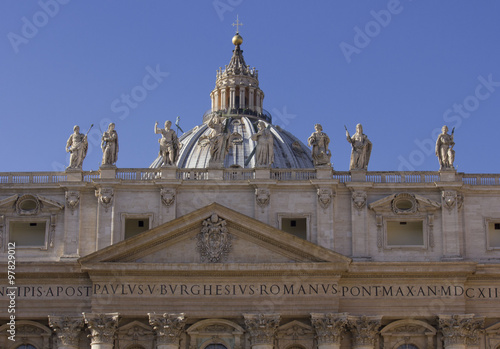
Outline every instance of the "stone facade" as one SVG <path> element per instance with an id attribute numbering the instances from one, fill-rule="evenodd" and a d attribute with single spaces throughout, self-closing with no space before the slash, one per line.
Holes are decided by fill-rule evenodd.
<path id="1" fill-rule="evenodd" d="M 98 173 L 73 169 L 59 173 L 0 173 L 0 279 L 0 309 L 0 348 L 73 349 L 233 349 L 446 348 L 500 348 L 500 175 L 474 175 L 458 173 L 452 168 L 437 172 L 368 172 L 365 165 L 350 172 L 337 172 L 329 164 L 306 168 L 298 163 L 283 168 L 227 166 L 224 158 L 215 166 L 187 168 L 170 165 L 156 168 L 121 169 L 114 166 L 102 166 Z M 236 114 L 247 102 L 254 118 L 272 122 L 262 111 L 263 93 L 258 86 L 258 73 L 244 64 L 238 35 L 230 71 L 217 73 L 217 84 L 211 95 L 214 110 L 236 109 Z M 277 127 L 272 129 L 275 145 L 284 154 L 272 166 L 303 156 L 302 145 L 278 145 Z M 234 114 L 229 117 L 234 128 L 249 120 Z M 233 146 L 244 143 L 234 136 Z M 243 84 L 237 89 L 231 87 L 239 81 Z M 202 142 L 212 141 L 197 134 Z M 188 156 L 182 153 L 178 164 Z"/>

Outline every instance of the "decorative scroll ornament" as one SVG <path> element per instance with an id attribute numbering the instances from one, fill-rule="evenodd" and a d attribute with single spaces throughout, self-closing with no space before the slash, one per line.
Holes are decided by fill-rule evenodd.
<path id="1" fill-rule="evenodd" d="M 68 316 L 49 316 L 49 326 L 53 328 L 56 334 L 62 345 L 66 346 L 79 347 L 79 334 L 83 326 L 83 318 L 80 316 L 76 316 L 72 317 Z"/>
<path id="2" fill-rule="evenodd" d="M 484 324 L 484 318 L 480 317 L 474 318 L 474 314 L 467 314 L 465 315 L 439 315 L 439 326 L 443 336 L 445 347 L 455 345 L 453 344 L 470 345 L 478 345 L 479 334 Z"/>
<path id="3" fill-rule="evenodd" d="M 96 190 L 95 194 L 101 204 L 105 209 L 105 212 L 108 212 L 109 207 L 111 207 L 113 203 L 114 194 L 113 189 L 109 188 L 101 188 L 97 190 Z"/>
<path id="4" fill-rule="evenodd" d="M 352 194 L 352 200 L 355 208 L 359 210 L 363 209 L 366 206 L 367 196 L 366 192 L 358 191 L 354 191 Z"/>
<path id="5" fill-rule="evenodd" d="M 322 208 L 325 209 L 329 206 L 332 200 L 333 193 L 332 195 L 332 189 L 327 188 L 323 188 L 321 189 L 317 189 L 318 200 Z"/>
<path id="6" fill-rule="evenodd" d="M 451 210 L 455 205 L 457 201 L 457 193 L 454 191 L 443 191 L 442 195 L 443 199 L 444 205 L 447 209 L 451 211 Z"/>
<path id="7" fill-rule="evenodd" d="M 173 314 L 163 313 L 165 314 L 148 313 L 149 318 L 149 322 L 155 331 L 156 337 L 157 345 L 161 345 L 172 344 L 178 345 L 179 343 L 180 337 L 184 328 L 186 319 L 184 313 Z"/>
<path id="8" fill-rule="evenodd" d="M 212 214 L 212 216 L 202 222 L 203 227 L 197 237 L 197 249 L 200 253 L 202 261 L 213 263 L 221 262 L 226 260 L 228 255 L 232 248 L 232 237 L 226 226 L 226 221 L 223 219 L 218 217 L 217 214 Z"/>
<path id="9" fill-rule="evenodd" d="M 251 346 L 260 345 L 272 345 L 274 340 L 275 333 L 280 321 L 280 314 L 244 314 L 246 328 L 250 334 Z"/>
<path id="10" fill-rule="evenodd" d="M 359 317 L 349 316 L 348 321 L 349 328 L 352 334 L 352 341 L 354 347 L 363 346 L 369 346 L 374 347 L 376 338 L 377 338 L 378 330 L 381 324 L 381 317 L 367 316 L 363 316 Z"/>
<path id="11" fill-rule="evenodd" d="M 399 214 L 413 214 L 417 212 L 418 208 L 418 204 L 416 200 L 415 195 L 408 193 L 398 193 L 394 198 L 391 203 L 391 208 L 394 213 Z"/>
<path id="12" fill-rule="evenodd" d="M 15 205 L 16 211 L 19 215 L 34 215 L 38 214 L 41 208 L 41 205 L 40 200 L 36 197 L 32 195 L 26 194 L 27 195 L 23 195 L 18 198 Z"/>
<path id="13" fill-rule="evenodd" d="M 270 192 L 268 189 L 264 189 L 260 188 L 261 189 L 256 189 L 255 193 L 256 195 L 256 200 L 258 205 L 263 208 L 267 206 L 269 204 L 270 198 Z"/>
<path id="14" fill-rule="evenodd" d="M 80 193 L 77 191 L 67 191 L 65 195 L 66 199 L 66 204 L 71 210 L 71 211 L 73 215 L 74 211 L 79 204 L 80 198 Z"/>
<path id="15" fill-rule="evenodd" d="M 340 344 L 343 338 L 343 334 L 345 333 L 348 322 L 346 314 L 335 314 L 327 313 L 329 314 L 311 313 L 311 322 L 316 331 L 317 336 L 318 344 Z"/>
<path id="16" fill-rule="evenodd" d="M 114 335 L 117 328 L 118 323 L 119 315 L 118 313 L 83 313 L 85 321 L 90 331 L 91 344 L 112 344 L 114 341 Z"/>
<path id="17" fill-rule="evenodd" d="M 175 193 L 174 191 L 170 189 L 162 188 L 160 193 L 161 195 L 161 199 L 163 203 L 164 204 L 168 207 L 169 207 L 174 203 L 175 199 Z"/>

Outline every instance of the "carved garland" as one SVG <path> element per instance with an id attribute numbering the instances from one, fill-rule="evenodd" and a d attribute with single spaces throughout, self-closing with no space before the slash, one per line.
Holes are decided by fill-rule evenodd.
<path id="1" fill-rule="evenodd" d="M 65 195 L 66 200 L 66 204 L 71 210 L 72 214 L 74 214 L 74 210 L 78 207 L 80 200 L 80 193 L 77 191 L 67 191 Z"/>
<path id="2" fill-rule="evenodd" d="M 105 208 L 105 212 L 108 212 L 109 207 L 111 207 L 113 203 L 114 194 L 113 189 L 109 188 L 99 188 L 95 193 L 96 197 L 98 197 L 99 203 Z"/>

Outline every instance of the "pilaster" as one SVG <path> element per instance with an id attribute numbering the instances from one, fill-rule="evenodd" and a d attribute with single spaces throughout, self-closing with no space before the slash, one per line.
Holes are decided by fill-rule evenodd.
<path id="1" fill-rule="evenodd" d="M 97 211 L 97 236 L 96 249 L 99 250 L 105 247 L 109 246 L 113 243 L 114 219 L 114 207 L 115 209 L 114 200 L 114 189 L 111 187 L 100 187 L 96 190 L 95 194 L 98 200 Z"/>
<path id="2" fill-rule="evenodd" d="M 114 336 L 118 325 L 119 315 L 118 313 L 83 313 L 84 318 L 90 332 L 91 344 L 91 349 L 113 349 L 114 343 Z"/>
<path id="3" fill-rule="evenodd" d="M 83 316 L 49 316 L 49 326 L 53 329 L 57 336 L 58 340 L 58 344 L 56 349 L 79 349 L 79 336 L 81 332 L 83 325 Z"/>
<path id="4" fill-rule="evenodd" d="M 484 317 L 474 317 L 474 314 L 466 314 L 462 315 L 439 315 L 439 327 L 443 335 L 444 349 L 461 349 L 479 347 L 479 334 L 484 324 Z"/>
<path id="5" fill-rule="evenodd" d="M 378 331 L 381 325 L 381 316 L 348 316 L 348 324 L 350 331 L 352 335 L 352 344 L 354 349 L 374 349 L 375 347 L 379 331 Z"/>
<path id="6" fill-rule="evenodd" d="M 442 232 L 443 244 L 442 260 L 448 261 L 459 260 L 463 259 L 462 253 L 463 235 L 459 214 L 459 198 L 460 194 L 458 190 L 462 185 L 462 183 L 452 182 L 445 183 L 441 182 L 435 183 L 441 191 Z"/>
<path id="7" fill-rule="evenodd" d="M 64 223 L 64 250 L 62 258 L 65 259 L 75 259 L 79 258 L 79 242 L 80 220 L 80 212 L 81 188 L 79 187 L 66 187 L 65 198 Z"/>
<path id="8" fill-rule="evenodd" d="M 275 335 L 280 321 L 280 314 L 244 314 L 245 324 L 246 328 L 250 335 L 250 340 L 252 349 L 272 349 L 273 347 Z"/>
<path id="9" fill-rule="evenodd" d="M 311 322 L 315 330 L 318 344 L 318 349 L 339 349 L 345 332 L 348 321 L 345 313 L 336 314 L 328 313 L 329 314 L 319 313 L 311 313 Z"/>
<path id="10" fill-rule="evenodd" d="M 355 260 L 370 260 L 371 258 L 369 254 L 369 230 L 367 226 L 367 189 L 371 188 L 372 183 L 360 182 L 352 182 L 345 185 L 351 190 L 351 216 L 352 238 L 352 258 Z"/>
<path id="11" fill-rule="evenodd" d="M 174 314 L 175 313 L 170 314 L 166 313 L 162 314 L 148 313 L 150 325 L 153 327 L 156 335 L 156 349 L 178 349 L 179 347 L 180 337 L 184 329 L 186 319 L 184 313 Z"/>

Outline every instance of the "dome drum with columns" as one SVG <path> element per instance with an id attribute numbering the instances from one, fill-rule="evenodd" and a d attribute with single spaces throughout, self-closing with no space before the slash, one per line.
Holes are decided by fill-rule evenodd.
<path id="1" fill-rule="evenodd" d="M 211 108 L 203 116 L 203 124 L 195 127 L 181 136 L 179 140 L 181 144 L 178 156 L 177 167 L 182 168 L 201 168 L 216 167 L 227 168 L 231 167 L 244 168 L 263 167 L 254 153 L 257 147 L 259 136 L 258 126 L 259 122 L 263 122 L 267 131 L 272 137 L 268 152 L 273 152 L 267 157 L 274 161 L 267 163 L 265 167 L 280 168 L 310 168 L 314 167 L 309 148 L 298 139 L 290 133 L 272 124 L 272 115 L 263 108 L 264 92 L 259 88 L 258 71 L 246 64 L 241 47 L 243 39 L 237 32 L 232 41 L 235 47 L 229 64 L 217 71 L 215 88 L 211 93 Z M 149 167 L 155 168 L 160 167 L 163 162 L 160 155 Z"/>

